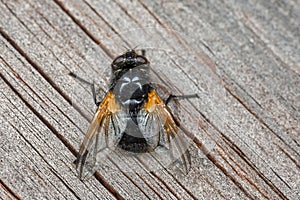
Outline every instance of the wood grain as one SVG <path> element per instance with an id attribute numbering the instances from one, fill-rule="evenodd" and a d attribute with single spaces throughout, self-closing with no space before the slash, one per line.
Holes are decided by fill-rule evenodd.
<path id="1" fill-rule="evenodd" d="M 300 2 L 295 0 L 283 1 L 225 1 L 134 1 L 59 0 L 49 1 L 27 0 L 0 0 L 0 93 L 1 111 L 0 160 L 0 199 L 300 199 L 300 193 L 300 59 Z M 128 172 L 128 161 L 122 159 L 118 162 L 111 160 L 108 168 L 102 168 L 89 180 L 83 182 L 78 179 L 72 163 L 77 154 L 86 130 L 95 110 L 90 87 L 68 76 L 68 72 L 74 72 L 85 79 L 93 81 L 100 87 L 99 99 L 108 88 L 110 76 L 110 64 L 113 58 L 125 51 L 125 47 L 132 48 L 138 45 L 137 49 L 145 49 L 153 71 L 154 80 L 175 94 L 198 94 L 200 98 L 180 101 L 181 107 L 178 118 L 191 135 L 192 168 L 188 175 L 182 177 L 171 169 L 151 172 L 151 168 L 138 160 L 135 172 Z"/>

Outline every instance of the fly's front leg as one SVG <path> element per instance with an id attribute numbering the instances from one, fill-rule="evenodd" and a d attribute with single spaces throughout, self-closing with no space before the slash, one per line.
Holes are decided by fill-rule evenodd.
<path id="1" fill-rule="evenodd" d="M 95 86 L 94 82 L 92 83 L 88 81 L 87 81 L 84 79 L 76 75 L 75 73 L 71 72 L 70 71 L 69 75 L 78 80 L 88 85 L 90 85 L 92 91 L 94 103 L 98 106 L 99 106 L 101 102 L 98 102 L 96 97 L 96 93 Z"/>

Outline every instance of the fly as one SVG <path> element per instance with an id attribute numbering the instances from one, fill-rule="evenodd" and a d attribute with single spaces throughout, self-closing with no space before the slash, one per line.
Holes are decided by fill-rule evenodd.
<path id="1" fill-rule="evenodd" d="M 186 144 L 183 139 L 183 133 L 178 123 L 174 118 L 167 104 L 172 98 L 181 97 L 187 98 L 192 97 L 197 97 L 197 95 L 176 96 L 171 95 L 165 100 L 161 99 L 150 79 L 150 64 L 142 50 L 142 55 L 137 54 L 135 50 L 129 50 L 114 59 L 111 65 L 112 71 L 112 75 L 109 89 L 105 96 L 101 102 L 97 102 L 93 84 L 76 77 L 83 81 L 92 85 L 94 100 L 98 107 L 92 120 L 80 149 L 78 157 L 74 162 L 80 179 L 85 179 L 93 175 L 103 160 L 104 152 L 112 151 L 116 148 L 135 153 L 154 153 L 159 156 L 155 159 L 165 165 L 170 164 L 176 160 L 181 162 L 183 171 L 188 172 L 191 164 L 191 159 Z M 72 72 L 70 75 L 77 77 Z"/>

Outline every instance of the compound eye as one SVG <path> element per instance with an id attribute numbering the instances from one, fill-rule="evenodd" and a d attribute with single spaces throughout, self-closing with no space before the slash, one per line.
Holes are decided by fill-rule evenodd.
<path id="1" fill-rule="evenodd" d="M 137 56 L 136 58 L 136 62 L 140 64 L 146 64 L 148 62 L 146 58 L 142 56 Z"/>
<path id="2" fill-rule="evenodd" d="M 117 57 L 113 62 L 112 65 L 114 68 L 118 68 L 125 62 L 125 58 L 122 56 Z"/>
<path id="3" fill-rule="evenodd" d="M 116 58 L 113 62 L 113 64 L 119 65 L 117 64 L 124 63 L 125 62 L 125 58 L 122 56 L 120 56 Z"/>

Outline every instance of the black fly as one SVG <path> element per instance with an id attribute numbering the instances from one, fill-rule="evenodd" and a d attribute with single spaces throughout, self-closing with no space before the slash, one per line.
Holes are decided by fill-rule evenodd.
<path id="1" fill-rule="evenodd" d="M 110 88 L 101 102 L 95 102 L 98 107 L 81 146 L 78 156 L 75 163 L 80 179 L 85 179 L 92 175 L 96 171 L 103 159 L 104 152 L 111 151 L 117 147 L 123 150 L 138 153 L 150 153 L 154 152 L 158 155 L 157 160 L 164 165 L 168 165 L 176 160 L 181 162 L 183 170 L 187 174 L 191 162 L 189 153 L 186 144 L 182 138 L 183 134 L 178 124 L 166 104 L 173 98 L 178 96 L 171 95 L 164 101 L 159 97 L 154 86 L 150 80 L 149 74 L 150 67 L 149 62 L 144 55 L 138 55 L 133 49 L 128 51 L 114 59 L 111 65 L 112 69 L 112 76 Z M 197 97 L 197 95 L 179 96 L 182 97 Z M 93 92 L 95 101 L 95 92 Z"/>

